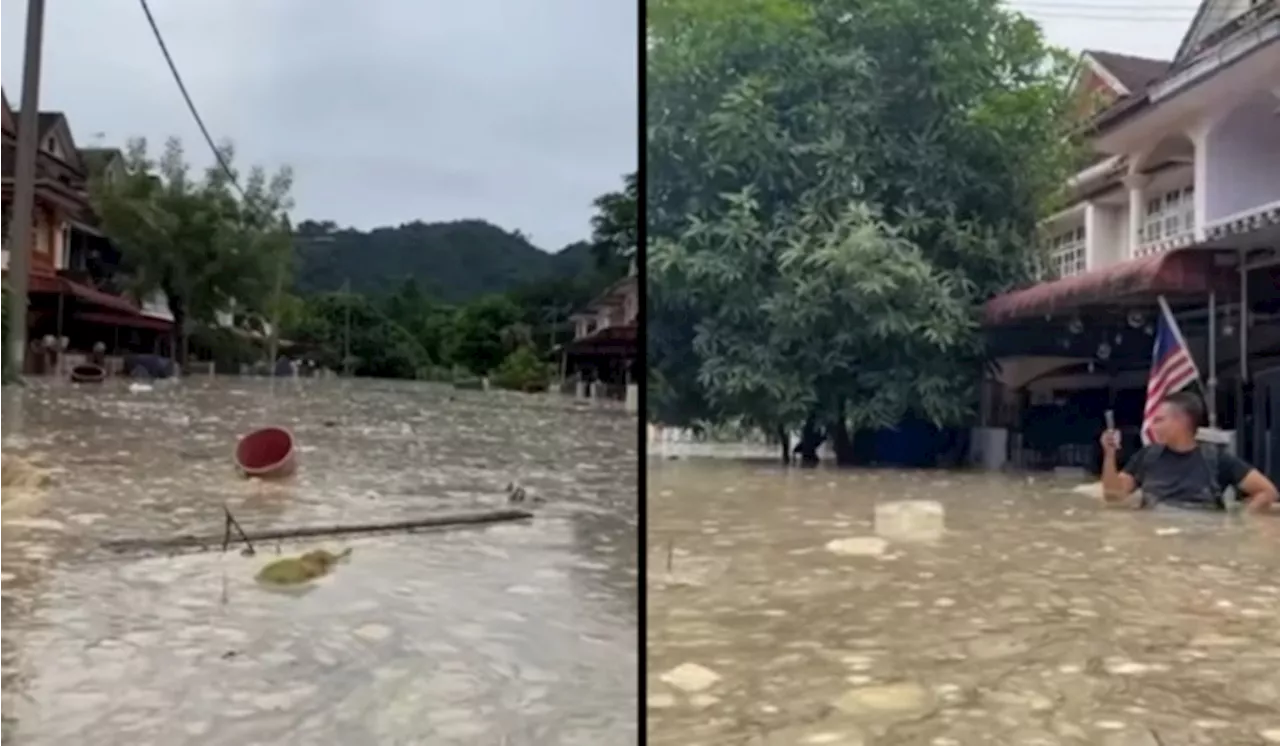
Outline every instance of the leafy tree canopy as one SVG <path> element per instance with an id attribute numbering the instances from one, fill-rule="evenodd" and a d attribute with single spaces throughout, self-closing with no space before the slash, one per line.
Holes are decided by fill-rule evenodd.
<path id="1" fill-rule="evenodd" d="M 760 426 L 792 428 L 814 414 L 835 430 L 890 426 L 913 414 L 943 425 L 962 422 L 972 407 L 982 356 L 975 322 L 980 301 L 1029 277 L 1036 264 L 1035 226 L 1062 183 L 1075 154 L 1062 125 L 1069 61 L 1045 44 L 1037 25 L 989 0 L 656 0 L 649 5 L 647 222 L 652 415 L 666 422 L 744 418 Z"/>
<path id="2" fill-rule="evenodd" d="M 625 274 L 636 257 L 639 243 L 638 174 L 632 173 L 626 177 L 623 190 L 602 195 L 594 202 L 597 212 L 592 221 L 593 232 L 592 249 L 596 259 L 597 267 L 604 271 L 620 275 Z"/>
<path id="3" fill-rule="evenodd" d="M 146 140 L 137 138 L 128 145 L 121 173 L 116 178 L 95 180 L 91 186 L 92 201 L 106 233 L 121 251 L 124 275 L 132 284 L 131 291 L 140 298 L 163 290 L 175 319 L 175 333 L 182 336 L 188 329 L 188 323 L 211 324 L 218 313 L 231 309 L 266 314 L 277 283 L 287 271 L 291 248 L 291 232 L 284 213 L 291 205 L 292 172 L 286 168 L 270 176 L 260 167 L 251 169 L 241 192 L 232 180 L 236 173 L 215 165 L 199 176 L 193 176 L 180 140 L 169 139 L 159 159 L 151 159 Z M 233 169 L 234 149 L 229 143 L 220 148 L 222 162 Z"/>

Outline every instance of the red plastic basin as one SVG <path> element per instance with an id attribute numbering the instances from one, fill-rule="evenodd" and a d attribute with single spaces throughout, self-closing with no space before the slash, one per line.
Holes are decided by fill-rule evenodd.
<path id="1" fill-rule="evenodd" d="M 238 443 L 235 454 L 237 466 L 246 477 L 266 479 L 280 479 L 293 475 L 297 466 L 294 436 L 288 430 L 273 427 L 260 429 L 245 436 Z"/>

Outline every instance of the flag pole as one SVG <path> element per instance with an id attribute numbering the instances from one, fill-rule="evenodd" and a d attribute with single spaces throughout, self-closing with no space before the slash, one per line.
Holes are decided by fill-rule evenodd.
<path id="1" fill-rule="evenodd" d="M 1218 429 L 1217 394 L 1217 318 L 1218 312 L 1216 292 L 1209 292 L 1209 308 L 1207 340 L 1208 350 L 1208 392 L 1207 396 L 1208 420 L 1209 428 Z"/>

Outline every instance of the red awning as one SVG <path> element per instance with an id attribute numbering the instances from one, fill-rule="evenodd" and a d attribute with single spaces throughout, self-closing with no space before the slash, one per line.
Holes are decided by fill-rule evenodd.
<path id="1" fill-rule="evenodd" d="M 56 294 L 61 292 L 61 281 L 57 276 L 41 274 L 37 272 L 33 272 L 29 277 L 28 292 L 33 293 L 41 293 Z"/>
<path id="2" fill-rule="evenodd" d="M 62 285 L 65 292 L 89 304 L 129 314 L 140 314 L 141 308 L 134 302 L 126 298 L 101 291 L 91 287 L 63 278 Z"/>
<path id="3" fill-rule="evenodd" d="M 90 323 L 116 327 L 122 327 L 153 330 L 163 332 L 169 332 L 172 328 L 172 322 L 167 321 L 137 314 L 129 314 L 94 312 L 81 312 L 74 315 L 76 319 Z"/>
<path id="4" fill-rule="evenodd" d="M 1101 269 L 1040 284 L 992 298 L 984 307 L 984 322 L 989 325 L 999 325 L 1027 318 L 1073 311 L 1090 304 L 1116 304 L 1139 301 L 1154 301 L 1157 295 L 1206 294 L 1215 290 L 1228 293 L 1233 287 L 1234 273 L 1214 266 L 1214 252 L 1180 250 L 1139 258 Z"/>
<path id="5" fill-rule="evenodd" d="M 637 327 L 633 325 L 608 327 L 600 330 L 588 337 L 574 341 L 565 346 L 565 351 L 571 355 L 609 355 L 631 357 L 637 355 Z"/>

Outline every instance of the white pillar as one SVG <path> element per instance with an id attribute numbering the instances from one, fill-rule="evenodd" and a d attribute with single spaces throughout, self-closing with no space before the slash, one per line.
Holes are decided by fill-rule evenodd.
<path id="1" fill-rule="evenodd" d="M 1136 256 L 1142 242 L 1141 237 L 1146 198 L 1145 190 L 1150 181 L 1150 176 L 1132 171 L 1124 179 L 1124 183 L 1129 193 L 1129 218 L 1128 247 L 1124 258 L 1132 258 Z"/>
<path id="2" fill-rule="evenodd" d="M 1210 219 L 1207 199 L 1212 189 L 1207 168 L 1210 156 L 1209 138 L 1218 123 L 1222 121 L 1224 114 L 1218 109 L 1212 113 L 1204 115 L 1199 121 L 1187 130 L 1186 134 L 1194 149 L 1193 173 L 1195 225 L 1194 238 L 1197 243 L 1206 240 L 1206 226 Z"/>
<path id="3" fill-rule="evenodd" d="M 1086 205 L 1084 218 L 1086 249 L 1086 271 L 1090 271 L 1101 267 L 1103 263 L 1101 252 L 1103 238 L 1100 219 L 1100 211 L 1092 201 Z"/>

